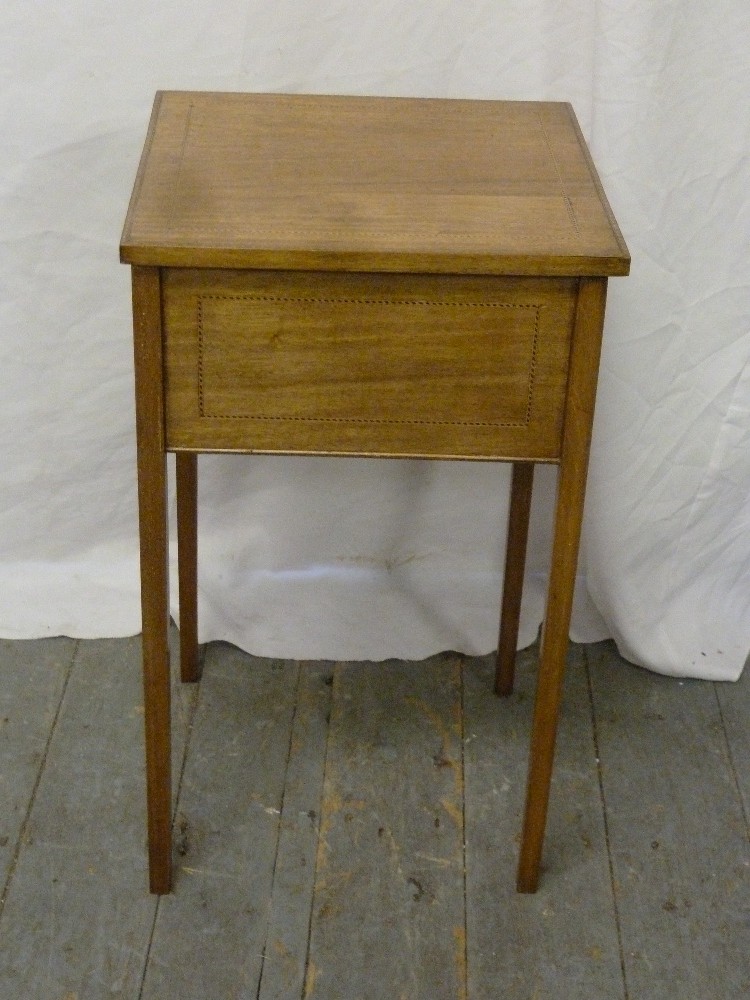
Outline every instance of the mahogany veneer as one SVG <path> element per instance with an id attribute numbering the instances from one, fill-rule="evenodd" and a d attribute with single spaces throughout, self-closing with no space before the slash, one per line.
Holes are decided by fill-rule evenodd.
<path id="1" fill-rule="evenodd" d="M 496 683 L 498 694 L 512 689 L 534 462 L 560 465 L 551 575 L 540 661 L 518 882 L 520 892 L 537 888 L 578 549 L 608 276 L 628 274 L 629 256 L 570 106 L 557 103 L 169 92 L 158 94 L 122 238 L 121 259 L 132 266 L 137 419 L 150 868 L 152 892 L 168 892 L 171 884 L 171 816 L 166 469 L 166 452 L 176 451 L 182 678 L 197 680 L 197 453 L 210 451 L 498 460 L 514 462 Z"/>

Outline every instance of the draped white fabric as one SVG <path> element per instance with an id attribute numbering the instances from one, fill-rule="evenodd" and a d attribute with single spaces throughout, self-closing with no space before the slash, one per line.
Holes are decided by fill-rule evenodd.
<path id="1" fill-rule="evenodd" d="M 156 88 L 385 94 L 572 101 L 633 256 L 632 277 L 611 280 L 573 636 L 585 640 L 614 636 L 624 656 L 663 673 L 736 679 L 750 647 L 750 8 L 745 0 L 411 0 L 317 0 L 233 0 L 100 4 L 73 0 L 60 9 L 26 0 L 5 0 L 0 65 L 0 325 L 2 461 L 0 476 L 0 634 L 8 637 L 126 635 L 140 628 L 129 276 L 117 259 L 117 241 Z M 224 638 L 258 654 L 314 658 L 419 657 L 444 648 L 487 653 L 496 641 L 508 478 L 507 467 L 483 464 L 207 456 L 201 459 L 201 639 Z M 543 609 L 556 470 L 538 469 L 521 637 L 526 644 L 536 636 Z"/>

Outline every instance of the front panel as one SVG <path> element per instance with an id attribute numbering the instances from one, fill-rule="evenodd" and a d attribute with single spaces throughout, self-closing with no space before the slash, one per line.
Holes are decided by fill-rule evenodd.
<path id="1" fill-rule="evenodd" d="M 479 458 L 522 457 L 553 460 L 559 456 L 564 399 L 577 281 L 564 279 L 172 269 L 163 272 L 168 448 L 318 454 L 369 454 Z"/>

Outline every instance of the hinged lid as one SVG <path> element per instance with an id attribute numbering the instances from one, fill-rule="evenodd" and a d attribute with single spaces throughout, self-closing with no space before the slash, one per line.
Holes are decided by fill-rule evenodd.
<path id="1" fill-rule="evenodd" d="M 599 181 L 570 104 L 558 103 L 187 92 L 158 93 L 122 239 L 121 260 L 142 265 L 563 275 L 627 275 L 630 257 Z"/>

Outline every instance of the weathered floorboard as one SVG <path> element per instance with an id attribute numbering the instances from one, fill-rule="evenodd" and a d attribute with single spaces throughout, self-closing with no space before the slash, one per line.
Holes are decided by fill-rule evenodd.
<path id="1" fill-rule="evenodd" d="M 741 676 L 736 683 L 716 683 L 715 688 L 728 748 L 730 766 L 742 801 L 745 821 L 750 838 L 750 724 L 750 658 Z M 748 925 L 750 934 L 750 919 Z"/>
<path id="2" fill-rule="evenodd" d="M 271 905 L 258 1000 L 285 1000 L 302 997 L 305 978 L 309 929 L 316 861 L 332 681 L 332 667 L 327 664 L 306 664 L 301 665 L 281 816 L 281 826 L 273 877 Z"/>
<path id="3" fill-rule="evenodd" d="M 632 998 L 649 996 L 649 1000 L 671 1000 L 675 997 L 737 997 L 750 995 L 750 969 L 747 956 L 750 939 L 750 849 L 741 804 L 728 753 L 713 683 L 659 677 L 623 663 L 609 642 L 588 649 L 597 728 L 627 985 Z"/>
<path id="4" fill-rule="evenodd" d="M 227 644 L 212 644 L 207 650 L 179 803 L 174 893 L 160 899 L 144 984 L 143 1000 L 161 1000 L 169 995 L 183 999 L 213 997 L 256 998 L 268 925 L 273 878 L 300 669 L 296 663 L 255 659 Z"/>
<path id="5" fill-rule="evenodd" d="M 623 1000 L 624 992 L 607 857 L 604 825 L 582 647 L 570 646 L 540 886 L 536 895 L 518 895 L 514 886 L 528 757 L 528 741 L 536 674 L 537 648 L 518 653 L 515 694 L 500 700 L 492 695 L 492 658 L 466 661 L 465 684 L 468 969 L 470 1000 L 558 1000 L 564 996 L 580 1000 Z"/>
<path id="6" fill-rule="evenodd" d="M 305 998 L 344 1000 L 359 997 L 369 1000 L 466 1000 L 465 920 L 464 916 L 463 785 L 460 661 L 456 656 L 444 655 L 419 663 L 390 662 L 337 665 L 335 670 Z"/>
<path id="7" fill-rule="evenodd" d="M 80 643 L 73 665 L 26 831 L 25 841 L 9 891 L 3 923 L 0 968 L 0 996 L 38 1000 L 74 997 L 78 1000 L 96 1000 L 104 995 L 137 996 L 147 952 L 155 904 L 146 891 L 144 831 L 143 705 L 140 672 L 140 642 L 134 639 Z"/>
<path id="8" fill-rule="evenodd" d="M 0 804 L 0 919 L 10 876 L 21 845 L 19 841 L 44 761 L 44 756 L 70 670 L 76 645 L 75 640 L 53 640 L 31 641 L 0 641 Z"/>

